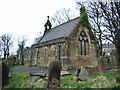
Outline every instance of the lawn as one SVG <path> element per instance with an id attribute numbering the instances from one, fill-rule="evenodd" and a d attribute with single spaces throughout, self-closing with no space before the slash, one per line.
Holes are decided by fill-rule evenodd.
<path id="1" fill-rule="evenodd" d="M 89 79 L 85 81 L 81 82 L 76 82 L 74 78 L 75 76 L 76 75 L 61 76 L 61 87 L 59 88 L 120 88 L 117 84 L 115 80 L 115 78 L 119 75 L 111 72 L 108 72 L 100 75 L 97 75 L 89 77 Z M 47 77 L 45 77 L 41 79 L 40 78 L 35 80 L 36 79 L 31 79 L 31 76 L 30 78 L 28 73 L 15 73 L 17 74 L 13 74 L 9 81 L 10 82 L 9 87 L 10 88 L 46 88 L 47 82 Z"/>
<path id="2" fill-rule="evenodd" d="M 29 74 L 27 73 L 15 73 L 17 74 L 13 74 L 12 77 L 11 79 L 10 77 L 10 88 L 32 88 L 32 86 L 29 86 L 29 87 L 24 84 L 30 83 L 27 81 L 27 79 L 29 76 Z"/>
<path id="3" fill-rule="evenodd" d="M 76 76 L 73 75 L 67 76 L 61 78 L 61 87 L 66 88 L 111 88 L 118 87 L 117 82 L 116 84 L 115 78 L 119 75 L 111 72 L 109 72 L 99 75 L 97 75 L 89 77 L 89 79 L 85 81 L 81 82 L 77 82 L 72 78 Z"/>
<path id="4" fill-rule="evenodd" d="M 24 65 L 15 65 L 12 67 L 13 69 L 23 67 L 29 66 L 29 63 L 25 63 Z"/>

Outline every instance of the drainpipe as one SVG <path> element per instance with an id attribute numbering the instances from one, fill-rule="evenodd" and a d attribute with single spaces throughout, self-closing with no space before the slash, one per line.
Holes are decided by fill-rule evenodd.
<path id="1" fill-rule="evenodd" d="M 60 62 L 60 48 L 61 44 L 59 44 L 59 54 L 58 59 Z"/>

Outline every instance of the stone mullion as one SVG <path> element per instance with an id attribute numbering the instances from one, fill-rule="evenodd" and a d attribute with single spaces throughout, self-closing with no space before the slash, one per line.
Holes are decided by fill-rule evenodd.
<path id="1" fill-rule="evenodd" d="M 88 42 L 86 40 L 86 55 L 88 55 Z"/>
<path id="2" fill-rule="evenodd" d="M 82 41 L 82 55 L 84 55 L 84 47 L 85 49 L 84 45 L 84 41 Z"/>
<path id="3" fill-rule="evenodd" d="M 86 55 L 86 41 L 84 41 L 84 55 Z"/>
<path id="4" fill-rule="evenodd" d="M 80 41 L 80 55 L 82 55 L 82 41 Z"/>

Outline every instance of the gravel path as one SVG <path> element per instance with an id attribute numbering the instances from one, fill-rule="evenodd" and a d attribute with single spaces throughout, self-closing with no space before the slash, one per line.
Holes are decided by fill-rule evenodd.
<path id="1" fill-rule="evenodd" d="M 48 73 L 48 70 L 44 68 L 32 67 L 22 67 L 18 68 L 12 69 L 12 73 L 23 73 L 21 72 L 28 73 L 37 73 L 41 72 Z M 71 74 L 74 74 L 75 72 L 75 70 L 69 70 L 67 71 Z"/>
<path id="2" fill-rule="evenodd" d="M 12 73 L 22 73 L 20 72 L 29 73 L 34 73 L 43 72 L 47 73 L 48 71 L 48 70 L 44 68 L 32 67 L 22 67 L 18 68 L 12 69 Z"/>

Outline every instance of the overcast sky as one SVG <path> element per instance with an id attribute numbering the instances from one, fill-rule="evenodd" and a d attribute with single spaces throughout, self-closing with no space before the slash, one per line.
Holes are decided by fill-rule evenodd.
<path id="1" fill-rule="evenodd" d="M 39 32 L 44 32 L 44 25 L 46 22 L 48 14 L 50 16 L 51 16 L 55 13 L 54 12 L 63 8 L 71 8 L 69 9 L 74 10 L 76 8 L 76 4 L 74 0 L 0 0 L 0 36 L 4 33 L 9 33 L 7 32 L 13 33 L 13 34 L 15 38 L 16 39 L 21 36 L 25 35 L 28 39 L 27 44 L 29 47 L 33 42 L 33 41 Z"/>

